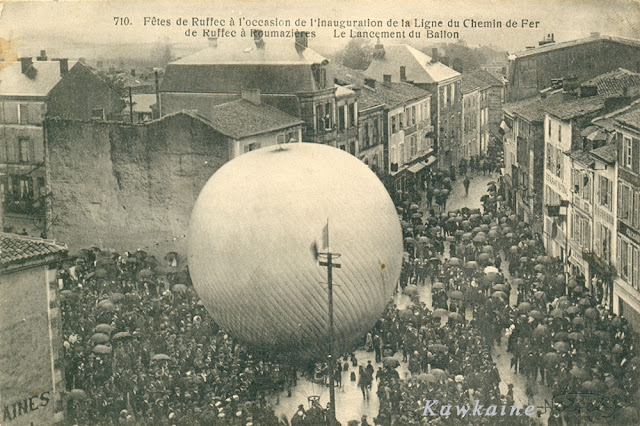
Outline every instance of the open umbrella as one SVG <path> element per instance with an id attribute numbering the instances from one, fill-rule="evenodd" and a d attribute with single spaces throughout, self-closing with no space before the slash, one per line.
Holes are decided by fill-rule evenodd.
<path id="1" fill-rule="evenodd" d="M 462 230 L 456 230 L 454 233 L 454 234 L 456 237 L 460 237 L 466 233 Z"/>
<path id="2" fill-rule="evenodd" d="M 577 306 L 573 305 L 574 306 L 570 306 L 566 309 L 566 313 L 570 315 L 574 315 L 578 313 L 579 312 L 579 308 Z M 559 302 L 562 303 L 564 302 Z"/>
<path id="3" fill-rule="evenodd" d="M 477 260 L 480 262 L 487 263 L 488 263 L 490 259 L 490 254 L 485 252 L 478 254 Z"/>
<path id="4" fill-rule="evenodd" d="M 518 246 L 514 246 L 516 245 L 509 247 L 509 253 L 513 255 L 518 254 L 519 250 Z"/>
<path id="5" fill-rule="evenodd" d="M 172 287 L 172 291 L 177 292 L 183 292 L 187 290 L 187 286 L 183 284 L 177 284 Z"/>
<path id="6" fill-rule="evenodd" d="M 488 237 L 493 238 L 497 238 L 499 234 L 498 233 L 496 230 L 490 230 L 488 233 Z"/>
<path id="7" fill-rule="evenodd" d="M 406 237 L 404 240 L 405 243 L 408 244 L 415 244 L 416 242 L 414 238 L 410 237 Z"/>
<path id="8" fill-rule="evenodd" d="M 112 332 L 113 328 L 111 325 L 105 324 L 100 324 L 96 326 L 94 330 L 98 333 L 104 333 L 108 334 Z"/>
<path id="9" fill-rule="evenodd" d="M 552 310 L 550 314 L 553 318 L 561 318 L 564 316 L 564 312 L 560 308 L 556 308 Z"/>
<path id="10" fill-rule="evenodd" d="M 418 293 L 418 289 L 416 285 L 408 285 L 404 288 L 403 293 L 406 294 L 410 296 L 412 295 L 416 295 Z"/>
<path id="11" fill-rule="evenodd" d="M 440 318 L 448 316 L 448 311 L 440 308 L 441 309 L 438 309 L 434 310 L 433 315 L 435 317 Z"/>
<path id="12" fill-rule="evenodd" d="M 570 370 L 569 374 L 574 377 L 578 379 L 586 379 L 588 376 L 587 371 L 582 368 L 578 367 L 574 367 Z"/>
<path id="13" fill-rule="evenodd" d="M 462 238 L 465 240 L 471 240 L 472 236 L 472 234 L 467 232 L 462 235 Z"/>
<path id="14" fill-rule="evenodd" d="M 430 349 L 434 351 L 441 352 L 445 353 L 448 352 L 448 348 L 446 345 L 440 344 L 434 344 L 430 346 Z"/>
<path id="15" fill-rule="evenodd" d="M 160 353 L 161 354 L 156 354 L 150 359 L 153 361 L 168 361 L 171 359 L 168 355 Z"/>
<path id="16" fill-rule="evenodd" d="M 522 313 L 524 313 L 528 312 L 532 309 L 532 305 L 528 302 L 522 302 L 518 307 L 518 311 Z"/>
<path id="17" fill-rule="evenodd" d="M 484 273 L 487 274 L 495 273 L 495 274 L 499 273 L 499 269 L 494 266 L 488 266 L 484 268 Z"/>
<path id="18" fill-rule="evenodd" d="M 589 307 L 591 308 L 587 308 L 584 313 L 584 316 L 590 319 L 594 319 L 598 317 L 598 312 L 596 309 Z"/>
<path id="19" fill-rule="evenodd" d="M 482 252 L 492 254 L 494 252 L 494 248 L 492 246 L 488 245 L 487 245 L 482 248 Z"/>
<path id="20" fill-rule="evenodd" d="M 75 388 L 76 389 L 73 389 L 69 392 L 73 399 L 80 400 L 86 399 L 87 397 L 87 395 L 85 391 L 84 390 Z"/>
<path id="21" fill-rule="evenodd" d="M 534 270 L 540 272 L 544 271 L 545 267 L 543 264 L 538 264 L 534 266 Z"/>
<path id="22" fill-rule="evenodd" d="M 109 337 L 106 334 L 102 333 L 95 333 L 90 337 L 91 342 L 99 344 L 105 343 L 109 341 Z"/>
<path id="23" fill-rule="evenodd" d="M 568 334 L 568 338 L 575 341 L 580 341 L 584 340 L 584 336 L 582 333 L 578 332 L 572 332 Z"/>
<path id="24" fill-rule="evenodd" d="M 495 298 L 506 298 L 507 296 L 505 292 L 501 291 L 495 291 L 491 296 Z"/>
<path id="25" fill-rule="evenodd" d="M 420 236 L 418 239 L 419 242 L 423 244 L 426 244 L 430 242 L 429 238 L 428 238 L 424 236 Z"/>
<path id="26" fill-rule="evenodd" d="M 398 360 L 392 357 L 385 357 L 383 360 L 383 365 L 386 367 L 391 368 L 395 368 L 399 366 L 400 364 Z"/>
<path id="27" fill-rule="evenodd" d="M 432 374 L 428 373 L 421 373 L 417 378 L 419 381 L 427 383 L 435 383 L 439 380 Z"/>
<path id="28" fill-rule="evenodd" d="M 557 342 L 558 341 L 564 341 L 568 340 L 569 337 L 567 332 L 562 331 L 555 333 L 555 335 L 553 336 L 553 340 Z"/>
<path id="29" fill-rule="evenodd" d="M 463 298 L 463 294 L 462 291 L 458 290 L 454 290 L 449 293 L 449 297 L 452 299 L 458 299 L 458 300 Z"/>
<path id="30" fill-rule="evenodd" d="M 412 319 L 413 317 L 413 311 L 410 309 L 405 309 L 399 312 L 399 317 L 403 320 L 407 321 Z"/>
<path id="31" fill-rule="evenodd" d="M 548 335 L 549 334 L 549 330 L 548 327 L 542 324 L 539 324 L 533 331 L 533 335 L 537 337 L 544 337 Z"/>
<path id="32" fill-rule="evenodd" d="M 465 264 L 465 268 L 468 269 L 474 269 L 478 268 L 479 265 L 478 264 L 476 261 L 469 261 Z"/>
<path id="33" fill-rule="evenodd" d="M 463 263 L 462 262 L 459 258 L 453 257 L 451 257 L 448 262 L 449 264 L 450 265 L 455 266 L 459 266 Z"/>
<path id="34" fill-rule="evenodd" d="M 567 343 L 563 341 L 561 341 L 554 343 L 553 346 L 554 349 L 559 352 L 568 352 L 570 349 L 570 345 Z"/>
<path id="35" fill-rule="evenodd" d="M 544 314 L 541 312 L 537 310 L 530 310 L 528 314 L 529 316 L 534 318 L 538 320 L 540 320 L 544 318 Z"/>
<path id="36" fill-rule="evenodd" d="M 420 213 L 413 213 L 411 216 L 412 219 L 418 219 L 422 217 L 422 214 Z"/>
<path id="37" fill-rule="evenodd" d="M 491 288 L 495 291 L 506 291 L 506 289 L 505 285 L 501 284 L 496 284 Z"/>
<path id="38" fill-rule="evenodd" d="M 577 316 L 571 321 L 573 325 L 582 326 L 584 326 L 585 322 L 584 318 L 579 316 Z"/>
<path id="39" fill-rule="evenodd" d="M 115 292 L 110 295 L 110 300 L 115 303 L 119 302 L 120 301 L 125 298 L 124 294 L 123 294 L 119 292 Z"/>
<path id="40" fill-rule="evenodd" d="M 93 348 L 93 352 L 97 354 L 108 354 L 112 352 L 112 348 L 108 346 L 99 344 L 101 345 L 97 345 Z"/>
<path id="41" fill-rule="evenodd" d="M 537 291 L 534 293 L 534 297 L 539 300 L 540 300 L 546 297 L 546 293 L 543 291 Z"/>
<path id="42" fill-rule="evenodd" d="M 410 209 L 413 210 L 418 210 L 419 208 L 418 204 L 414 203 L 413 202 L 410 206 Z"/>
<path id="43" fill-rule="evenodd" d="M 444 289 L 444 284 L 440 282 L 437 282 L 433 284 L 433 289 Z"/>
<path id="44" fill-rule="evenodd" d="M 431 374 L 435 376 L 438 380 L 445 380 L 447 376 L 447 375 L 444 370 L 436 368 L 430 371 Z"/>
<path id="45" fill-rule="evenodd" d="M 591 303 L 589 299 L 587 298 L 581 298 L 578 302 L 579 305 L 582 306 L 591 306 Z"/>
<path id="46" fill-rule="evenodd" d="M 545 363 L 548 367 L 552 367 L 557 365 L 559 357 L 557 353 L 555 352 L 549 352 L 543 356 Z"/>
<path id="47" fill-rule="evenodd" d="M 97 307 L 101 310 L 106 311 L 112 311 L 116 309 L 115 305 L 114 304 L 111 300 L 107 299 L 104 300 L 98 303 Z"/>
<path id="48" fill-rule="evenodd" d="M 122 331 L 124 332 L 119 332 L 114 335 L 112 339 L 114 341 L 123 339 L 127 338 L 132 337 L 131 333 L 130 333 L 127 331 Z"/>
<path id="49" fill-rule="evenodd" d="M 556 282 L 560 285 L 565 283 L 565 278 L 563 274 L 558 274 L 556 277 Z"/>
<path id="50" fill-rule="evenodd" d="M 456 238 L 454 236 L 450 235 L 446 237 L 446 241 L 449 242 L 455 242 L 456 240 Z"/>

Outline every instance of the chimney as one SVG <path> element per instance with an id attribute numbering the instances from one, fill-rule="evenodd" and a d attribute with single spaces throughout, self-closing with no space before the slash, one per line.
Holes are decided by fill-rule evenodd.
<path id="1" fill-rule="evenodd" d="M 372 56 L 373 56 L 373 59 L 384 59 L 385 55 L 385 50 L 384 45 L 379 42 L 379 39 L 378 42 L 375 46 Z"/>
<path id="2" fill-rule="evenodd" d="M 563 87 L 563 79 L 561 78 L 555 78 L 551 79 L 551 86 L 552 90 L 562 89 Z"/>
<path id="3" fill-rule="evenodd" d="M 46 50 L 41 50 L 40 54 L 41 55 L 37 57 L 38 62 L 39 61 L 47 61 L 47 59 L 48 59 L 46 54 Z"/>
<path id="4" fill-rule="evenodd" d="M 563 91 L 572 91 L 578 88 L 578 78 L 577 76 L 572 74 L 563 78 L 562 87 Z"/>
<path id="5" fill-rule="evenodd" d="M 130 71 L 131 76 L 134 77 L 136 76 L 136 72 L 135 68 L 132 68 Z"/>
<path id="6" fill-rule="evenodd" d="M 218 45 L 218 37 L 209 37 L 208 40 L 208 44 L 210 48 L 216 48 Z"/>
<path id="7" fill-rule="evenodd" d="M 439 56 L 438 49 L 439 48 L 432 48 L 432 60 L 437 61 Z"/>
<path id="8" fill-rule="evenodd" d="M 263 39 L 263 34 L 262 30 L 254 30 L 256 29 L 252 30 L 254 41 L 255 44 L 258 49 L 263 49 L 265 44 L 264 40 Z"/>
<path id="9" fill-rule="evenodd" d="M 60 74 L 61 76 L 65 75 L 68 71 L 68 59 L 66 58 L 62 58 L 57 60 L 60 62 Z"/>
<path id="10" fill-rule="evenodd" d="M 384 74 L 383 77 L 383 82 L 386 83 L 391 83 L 392 81 L 392 76 L 388 74 Z"/>
<path id="11" fill-rule="evenodd" d="M 375 86 L 376 80 L 371 78 L 365 78 L 364 80 L 364 84 L 369 87 L 375 89 Z"/>
<path id="12" fill-rule="evenodd" d="M 295 47 L 298 52 L 301 52 L 308 48 L 308 36 L 307 32 L 303 31 L 296 31 L 295 34 Z"/>
<path id="13" fill-rule="evenodd" d="M 241 95 L 242 99 L 246 100 L 250 102 L 255 105 L 261 105 L 261 101 L 260 90 L 256 88 L 254 89 L 242 89 Z"/>
<path id="14" fill-rule="evenodd" d="M 30 57 L 22 57 L 24 58 L 19 58 L 19 59 L 21 63 L 21 71 L 24 75 L 25 74 L 31 69 L 33 65 L 32 58 Z"/>
<path id="15" fill-rule="evenodd" d="M 400 76 L 400 81 L 406 81 L 406 67 L 404 66 L 400 66 L 400 72 L 399 70 Z"/>
<path id="16" fill-rule="evenodd" d="M 161 111 L 161 101 L 159 85 L 159 70 L 156 68 L 154 68 L 155 84 L 156 106 L 156 108 L 158 116 L 153 118 L 158 118 L 162 116 Z"/>
<path id="17" fill-rule="evenodd" d="M 598 92 L 597 85 L 586 85 L 584 86 L 580 86 L 578 89 L 579 93 L 579 97 L 582 98 L 596 96 Z"/>

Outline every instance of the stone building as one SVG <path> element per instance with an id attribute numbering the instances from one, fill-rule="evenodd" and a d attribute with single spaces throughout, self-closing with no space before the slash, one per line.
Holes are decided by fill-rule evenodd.
<path id="1" fill-rule="evenodd" d="M 437 155 L 439 167 L 448 169 L 451 165 L 457 165 L 455 153 L 459 148 L 462 138 L 461 124 L 462 106 L 462 98 L 460 90 L 461 74 L 407 44 L 392 44 L 388 45 L 376 44 L 372 62 L 364 73 L 368 77 L 385 83 L 400 82 L 405 82 L 429 91 L 432 95 L 431 122 L 435 129 L 435 151 Z"/>
<path id="2" fill-rule="evenodd" d="M 514 53 L 509 56 L 507 100 L 510 102 L 536 95 L 539 91 L 552 86 L 552 81 L 572 77 L 577 85 L 598 75 L 612 71 L 618 68 L 623 68 L 636 72 L 640 72 L 640 41 L 592 33 L 590 37 L 559 43 L 546 43 L 541 46 Z"/>
<path id="3" fill-rule="evenodd" d="M 64 421 L 64 404 L 62 397 L 65 390 L 63 366 L 63 345 L 59 290 L 57 279 L 57 265 L 67 248 L 52 241 L 0 232 L 0 343 L 0 359 L 2 363 L 2 373 L 0 379 L 1 410 L 0 417 L 2 424 L 21 425 L 52 424 Z"/>
<path id="4" fill-rule="evenodd" d="M 79 63 L 69 63 L 68 59 L 49 60 L 43 50 L 38 58 L 22 58 L 17 62 L 0 68 L 0 172 L 2 176 L 0 183 L 4 207 L 4 226 L 20 232 L 23 228 L 38 234 L 47 231 L 42 225 L 46 193 L 45 186 L 43 123 L 45 117 L 59 117 L 91 120 L 121 119 L 122 103 L 117 93 L 85 66 Z"/>

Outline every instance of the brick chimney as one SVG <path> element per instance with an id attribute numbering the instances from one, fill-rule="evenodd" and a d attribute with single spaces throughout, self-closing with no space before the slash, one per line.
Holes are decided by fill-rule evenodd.
<path id="1" fill-rule="evenodd" d="M 135 68 L 132 68 L 130 71 L 131 76 L 134 77 L 136 76 L 136 72 Z"/>
<path id="2" fill-rule="evenodd" d="M 375 86 L 376 80 L 371 78 L 365 78 L 364 80 L 364 84 L 369 87 L 371 88 L 375 88 Z"/>
<path id="3" fill-rule="evenodd" d="M 68 67 L 68 59 L 66 58 L 61 58 L 57 60 L 60 62 L 60 75 L 63 76 L 68 73 L 69 68 Z"/>
<path id="4" fill-rule="evenodd" d="M 21 71 L 24 75 L 25 74 L 32 68 L 33 64 L 32 58 L 30 57 L 22 57 L 24 58 L 19 58 L 19 59 L 21 63 Z"/>
<path id="5" fill-rule="evenodd" d="M 218 45 L 218 37 L 209 37 L 208 40 L 209 47 L 214 48 L 216 48 Z"/>
<path id="6" fill-rule="evenodd" d="M 296 32 L 295 35 L 295 44 L 296 50 L 300 52 L 305 50 L 308 46 L 308 36 L 306 32 L 302 31 L 303 32 Z"/>
<path id="7" fill-rule="evenodd" d="M 47 59 L 48 59 L 46 54 L 46 50 L 41 50 L 40 54 L 41 55 L 37 57 L 37 61 L 47 61 Z"/>
<path id="8" fill-rule="evenodd" d="M 252 89 L 242 89 L 241 95 L 242 99 L 243 99 L 255 105 L 260 105 L 261 103 L 261 99 L 260 90 L 256 88 Z"/>
<path id="9" fill-rule="evenodd" d="M 263 49 L 265 45 L 265 43 L 263 39 L 263 34 L 262 30 L 252 30 L 254 41 L 255 44 L 258 49 Z"/>
<path id="10" fill-rule="evenodd" d="M 439 48 L 432 48 L 432 54 L 431 56 L 433 61 L 437 61 L 439 56 L 438 49 Z"/>
<path id="11" fill-rule="evenodd" d="M 392 76 L 388 74 L 384 74 L 383 77 L 383 82 L 386 83 L 391 83 L 392 81 Z"/>
<path id="12" fill-rule="evenodd" d="M 385 55 L 385 50 L 384 45 L 379 42 L 379 40 L 378 39 L 378 43 L 375 45 L 374 50 L 372 55 L 374 59 L 384 59 Z"/>

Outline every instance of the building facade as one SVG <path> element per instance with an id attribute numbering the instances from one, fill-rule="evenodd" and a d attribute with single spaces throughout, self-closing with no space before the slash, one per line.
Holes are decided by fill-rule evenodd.
<path id="1" fill-rule="evenodd" d="M 123 105 L 117 93 L 82 64 L 76 63 L 70 68 L 67 59 L 49 60 L 43 50 L 37 60 L 25 58 L 0 70 L 0 172 L 2 176 L 0 187 L 4 204 L 4 226 L 17 232 L 25 229 L 38 235 L 47 231 L 43 226 L 45 200 L 47 193 L 45 186 L 45 151 L 43 135 L 43 124 L 45 117 L 57 117 L 100 120 L 113 119 L 120 120 Z"/>

